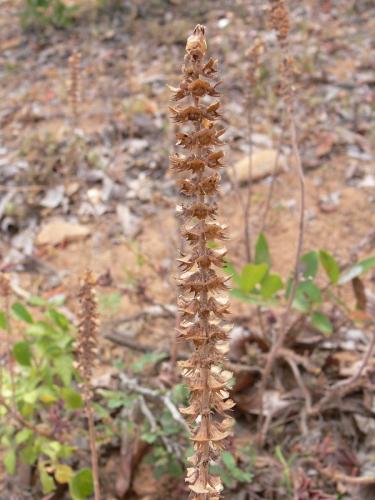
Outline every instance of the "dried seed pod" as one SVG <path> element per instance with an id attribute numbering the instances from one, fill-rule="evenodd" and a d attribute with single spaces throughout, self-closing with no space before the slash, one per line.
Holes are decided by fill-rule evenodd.
<path id="1" fill-rule="evenodd" d="M 172 119 L 191 129 L 177 132 L 177 144 L 188 151 L 187 155 L 174 154 L 171 158 L 171 169 L 176 173 L 180 173 L 185 176 L 177 182 L 184 201 L 177 211 L 183 222 L 182 235 L 190 245 L 190 252 L 179 259 L 179 266 L 183 273 L 179 278 L 181 323 L 178 332 L 179 338 L 193 343 L 195 349 L 190 359 L 180 364 L 191 391 L 190 405 L 180 411 L 190 420 L 195 453 L 190 460 L 192 467 L 188 469 L 186 480 L 191 491 L 190 498 L 198 500 L 218 499 L 223 488 L 219 477 L 211 476 L 209 469 L 210 463 L 217 459 L 229 435 L 232 421 L 225 413 L 234 406 L 226 389 L 231 373 L 221 370 L 229 328 L 223 321 L 229 312 L 227 301 L 221 294 L 227 290 L 227 279 L 218 273 L 218 268 L 223 266 L 226 249 L 211 248 L 210 241 L 226 239 L 226 228 L 215 221 L 218 209 L 213 197 L 217 195 L 221 175 L 212 171 L 223 167 L 223 151 L 215 149 L 222 144 L 220 137 L 224 133 L 214 125 L 219 117 L 220 102 L 207 103 L 207 98 L 219 96 L 215 79 L 217 72 L 217 63 L 212 59 L 204 61 L 207 48 L 204 27 L 199 24 L 188 39 L 183 69 L 183 77 L 178 88 L 171 88 L 174 101 L 187 100 L 171 109 Z M 200 100 L 204 97 L 204 105 Z"/>

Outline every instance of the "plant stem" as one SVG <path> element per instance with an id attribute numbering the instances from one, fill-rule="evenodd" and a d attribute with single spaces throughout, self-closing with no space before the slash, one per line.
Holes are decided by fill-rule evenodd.
<path id="1" fill-rule="evenodd" d="M 100 500 L 101 497 L 100 492 L 99 471 L 97 450 L 96 449 L 96 437 L 94 421 L 92 408 L 91 401 L 87 401 L 85 405 L 85 409 L 88 422 L 89 434 L 90 447 L 91 453 L 91 459 L 93 475 L 94 490 L 94 494 L 95 500 Z"/>

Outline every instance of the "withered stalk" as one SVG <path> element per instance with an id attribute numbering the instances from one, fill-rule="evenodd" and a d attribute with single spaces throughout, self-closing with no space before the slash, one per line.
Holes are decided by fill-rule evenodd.
<path id="1" fill-rule="evenodd" d="M 79 292 L 80 312 L 77 347 L 78 363 L 78 369 L 82 379 L 82 392 L 88 424 L 94 487 L 94 492 L 95 500 L 100 500 L 101 497 L 100 492 L 99 473 L 98 458 L 96 447 L 96 437 L 93 412 L 92 407 L 92 398 L 93 392 L 91 383 L 93 367 L 96 359 L 97 353 L 98 318 L 97 307 L 97 301 L 95 289 L 96 280 L 90 271 L 86 271 L 84 275 L 82 285 Z"/>
<path id="2" fill-rule="evenodd" d="M 227 437 L 231 434 L 232 419 L 225 413 L 234 406 L 225 387 L 232 374 L 222 368 L 229 328 L 222 323 L 228 312 L 227 298 L 221 295 L 227 289 L 226 280 L 214 269 L 223 267 L 226 250 L 213 244 L 214 240 L 225 240 L 225 227 L 216 222 L 217 206 L 213 198 L 217 195 L 220 179 L 219 169 L 223 166 L 223 151 L 215 149 L 222 144 L 220 137 L 224 131 L 216 128 L 215 123 L 219 117 L 220 101 L 212 102 L 211 98 L 218 97 L 217 83 L 212 82 L 217 76 L 217 62 L 212 59 L 205 61 L 206 49 L 205 28 L 198 24 L 187 41 L 182 80 L 178 88 L 171 88 L 175 102 L 183 100 L 184 104 L 171 108 L 172 118 L 184 130 L 176 131 L 177 143 L 187 154 L 174 154 L 171 158 L 172 171 L 185 175 L 177 182 L 184 201 L 177 211 L 182 221 L 181 235 L 190 245 L 190 252 L 179 259 L 179 265 L 182 272 L 179 281 L 181 293 L 179 300 L 181 319 L 179 337 L 194 344 L 194 352 L 189 360 L 180 362 L 191 392 L 190 406 L 181 410 L 187 417 L 191 425 L 192 440 L 194 444 L 194 453 L 190 460 L 192 467 L 188 469 L 186 480 L 191 491 L 190 498 L 198 500 L 218 499 L 223 488 L 219 477 L 210 474 L 210 463 L 218 459 Z"/>

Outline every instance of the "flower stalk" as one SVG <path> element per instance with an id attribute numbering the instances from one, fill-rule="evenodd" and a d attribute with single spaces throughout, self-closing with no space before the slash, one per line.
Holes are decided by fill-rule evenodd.
<path id="1" fill-rule="evenodd" d="M 100 491 L 98 457 L 96 447 L 96 437 L 93 412 L 92 407 L 92 399 L 93 393 L 91 380 L 92 378 L 92 372 L 97 352 L 97 341 L 99 320 L 97 310 L 97 301 L 95 289 L 96 280 L 90 271 L 86 271 L 84 275 L 82 285 L 79 292 L 80 311 L 78 335 L 77 349 L 78 361 L 78 370 L 82 379 L 82 392 L 88 424 L 93 476 L 95 500 L 100 500 L 101 496 Z"/>
<path id="2" fill-rule="evenodd" d="M 178 144 L 186 153 L 171 155 L 171 170 L 182 175 L 177 184 L 184 201 L 176 209 L 181 219 L 182 237 L 189 243 L 189 253 L 181 256 L 178 262 L 182 273 L 179 279 L 180 296 L 179 301 L 181 321 L 178 333 L 180 339 L 193 343 L 194 351 L 189 360 L 180 363 L 191 393 L 189 407 L 180 410 L 190 421 L 194 453 L 191 458 L 186 480 L 189 486 L 191 499 L 199 500 L 218 499 L 223 488 L 220 478 L 210 473 L 210 464 L 218 459 L 228 437 L 231 433 L 232 420 L 226 413 L 235 405 L 229 398 L 227 384 L 232 374 L 222 368 L 228 337 L 229 327 L 223 321 L 229 312 L 227 299 L 223 294 L 227 288 L 226 279 L 216 271 L 224 265 L 225 248 L 218 248 L 214 241 L 226 239 L 225 228 L 216 221 L 218 206 L 215 201 L 220 181 L 219 169 L 223 167 L 223 151 L 216 148 L 223 144 L 220 138 L 225 129 L 219 129 L 214 125 L 220 116 L 220 101 L 211 99 L 219 97 L 217 76 L 217 61 L 205 58 L 207 49 L 204 27 L 198 24 L 187 41 L 182 80 L 178 88 L 171 88 L 174 101 L 182 102 L 171 108 L 172 118 L 179 126 L 176 136 Z"/>

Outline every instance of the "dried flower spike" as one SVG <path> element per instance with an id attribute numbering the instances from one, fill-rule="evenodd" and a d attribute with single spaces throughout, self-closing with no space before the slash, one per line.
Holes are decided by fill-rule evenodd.
<path id="1" fill-rule="evenodd" d="M 86 271 L 84 275 L 79 294 L 80 309 L 77 347 L 78 365 L 78 370 L 82 378 L 82 392 L 85 405 L 85 409 L 88 422 L 92 464 L 95 496 L 95 500 L 100 500 L 99 472 L 96 445 L 96 440 L 93 413 L 91 405 L 92 397 L 92 389 L 91 380 L 93 367 L 96 359 L 97 349 L 98 325 L 97 300 L 95 289 L 96 280 L 90 271 Z"/>
<path id="2" fill-rule="evenodd" d="M 285 4 L 285 0 L 273 0 L 270 9 L 270 14 L 269 19 L 271 28 L 276 30 L 278 38 L 281 42 L 287 39 L 289 33 L 290 27 L 290 23 L 288 10 Z"/>
<path id="3" fill-rule="evenodd" d="M 74 127 L 78 126 L 79 113 L 80 89 L 80 72 L 81 56 L 80 52 L 75 48 L 69 58 L 69 71 L 70 75 L 69 88 L 68 94 L 70 103 L 72 118 L 72 122 Z"/>
<path id="4" fill-rule="evenodd" d="M 191 491 L 190 498 L 198 500 L 218 499 L 223 488 L 219 477 L 210 474 L 210 464 L 218 458 L 231 431 L 232 420 L 225 413 L 234 406 L 225 387 L 232 374 L 222 368 L 229 327 L 222 322 L 228 311 L 227 299 L 221 295 L 227 289 L 226 280 L 214 269 L 223 267 L 225 249 L 212 248 L 211 241 L 225 239 L 225 228 L 215 220 L 218 208 L 212 197 L 217 194 L 220 177 L 218 171 L 222 166 L 223 152 L 215 149 L 222 144 L 220 138 L 224 131 L 214 127 L 219 115 L 220 101 L 212 103 L 209 98 L 220 96 L 215 82 L 217 62 L 212 59 L 205 61 L 207 48 L 204 27 L 198 24 L 187 41 L 183 77 L 179 88 L 172 88 L 174 101 L 185 100 L 184 104 L 171 108 L 173 120 L 182 125 L 187 129 L 176 134 L 179 145 L 186 151 L 186 155 L 176 154 L 171 157 L 171 169 L 186 176 L 178 181 L 180 191 L 186 201 L 177 209 L 183 222 L 182 235 L 190 245 L 190 252 L 179 259 L 179 264 L 182 271 L 179 282 L 181 293 L 179 300 L 182 321 L 179 331 L 179 337 L 194 344 L 194 352 L 189 360 L 179 363 L 188 381 L 191 394 L 189 407 L 180 410 L 191 422 L 194 455 L 190 459 L 192 466 L 188 471 L 186 480 Z"/>

